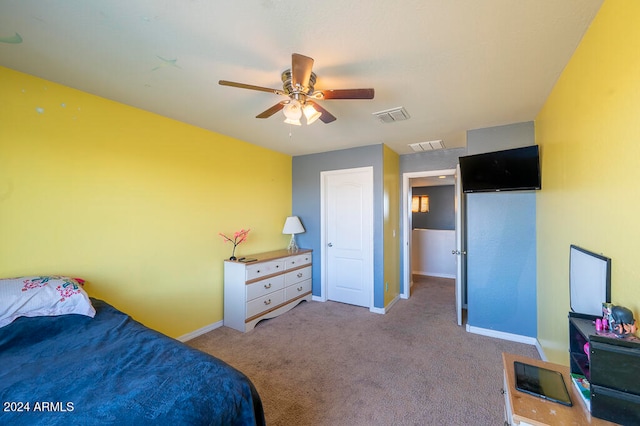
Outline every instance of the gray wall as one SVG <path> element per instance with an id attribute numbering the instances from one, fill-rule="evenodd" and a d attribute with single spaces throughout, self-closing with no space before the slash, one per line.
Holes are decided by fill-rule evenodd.
<path id="1" fill-rule="evenodd" d="M 491 193 L 471 193 L 466 195 L 467 230 L 467 275 L 468 325 L 475 327 L 536 338 L 537 332 L 536 286 L 536 195 L 534 190 Z M 475 154 L 531 145 L 535 144 L 535 131 L 533 121 L 510 125 L 469 131 L 467 135 L 468 153 Z"/>
<path id="2" fill-rule="evenodd" d="M 321 172 L 327 171 L 369 166 L 373 166 L 374 181 L 373 185 L 374 193 L 373 219 L 374 223 L 373 247 L 374 277 L 374 306 L 378 308 L 384 308 L 383 231 L 383 145 L 372 145 L 364 147 L 292 157 L 292 214 L 299 216 L 305 228 L 305 233 L 296 235 L 296 239 L 300 247 L 313 249 L 312 291 L 315 296 L 319 296 L 321 291 L 320 249 L 321 233 L 321 210 L 320 206 L 321 196 Z"/>
<path id="3" fill-rule="evenodd" d="M 455 169 L 458 163 L 458 157 L 468 154 L 466 148 L 457 148 L 453 149 L 448 149 L 429 151 L 419 153 L 400 155 L 400 173 L 442 170 L 451 169 Z"/>
<path id="4" fill-rule="evenodd" d="M 525 122 L 467 131 L 467 155 L 471 155 L 533 145 L 535 144 L 535 128 L 533 122 Z"/>
<path id="5" fill-rule="evenodd" d="M 455 185 L 443 185 L 440 186 L 416 187 L 412 188 L 412 195 L 429 195 L 429 212 L 420 212 L 412 213 L 412 224 L 413 228 L 441 230 L 455 230 Z"/>

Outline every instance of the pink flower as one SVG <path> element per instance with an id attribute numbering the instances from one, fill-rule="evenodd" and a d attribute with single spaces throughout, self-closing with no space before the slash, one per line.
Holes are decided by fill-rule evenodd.
<path id="1" fill-rule="evenodd" d="M 242 229 L 233 234 L 233 239 L 221 233 L 218 234 L 223 238 L 225 243 L 228 242 L 232 243 L 234 247 L 232 253 L 231 259 L 235 259 L 235 255 L 234 257 L 236 247 L 243 242 L 246 241 L 248 233 L 249 233 L 250 229 Z"/>
<path id="2" fill-rule="evenodd" d="M 233 239 L 223 234 L 224 233 L 219 233 L 219 235 L 223 238 L 225 242 L 230 242 L 236 246 L 240 244 L 246 240 L 247 239 L 247 235 L 250 230 L 250 229 L 244 230 L 246 229 L 241 229 L 241 230 L 234 233 L 233 235 Z"/>

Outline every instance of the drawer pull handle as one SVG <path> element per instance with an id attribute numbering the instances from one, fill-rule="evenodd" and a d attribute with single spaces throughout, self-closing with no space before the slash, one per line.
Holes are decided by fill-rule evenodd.
<path id="1" fill-rule="evenodd" d="M 259 274 L 261 271 L 259 270 L 255 271 Z"/>
<path id="2" fill-rule="evenodd" d="M 298 273 L 297 276 L 299 278 L 303 277 L 303 274 L 302 273 Z"/>
<path id="3" fill-rule="evenodd" d="M 297 292 L 298 290 L 299 292 L 303 290 L 303 287 L 301 286 L 297 288 Z"/>
<path id="4" fill-rule="evenodd" d="M 272 285 L 270 282 L 269 284 L 265 284 L 264 287 L 265 289 L 269 289 L 273 286 Z"/>
<path id="5" fill-rule="evenodd" d="M 270 305 L 271 303 L 271 299 L 267 299 L 269 300 L 265 300 L 264 303 L 266 305 Z"/>
<path id="6" fill-rule="evenodd" d="M 279 265 L 276 265 L 276 269 L 279 268 Z"/>

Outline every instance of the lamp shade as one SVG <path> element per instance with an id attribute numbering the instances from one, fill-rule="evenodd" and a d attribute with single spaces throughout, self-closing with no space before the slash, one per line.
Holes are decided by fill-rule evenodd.
<path id="1" fill-rule="evenodd" d="M 299 119 L 292 119 L 286 118 L 284 121 L 285 123 L 294 125 L 301 126 L 301 123 Z"/>
<path id="2" fill-rule="evenodd" d="M 306 231 L 297 216 L 291 216 L 286 218 L 282 233 L 285 234 L 294 234 L 303 233 Z"/>
<path id="3" fill-rule="evenodd" d="M 292 100 L 287 103 L 283 109 L 283 112 L 286 118 L 292 120 L 299 120 L 302 115 L 302 109 L 300 103 L 296 100 Z"/>
<path id="4" fill-rule="evenodd" d="M 321 113 L 317 111 L 312 107 L 314 106 L 307 104 L 303 109 L 304 114 L 307 120 L 307 125 L 309 125 L 316 121 L 321 115 Z"/>

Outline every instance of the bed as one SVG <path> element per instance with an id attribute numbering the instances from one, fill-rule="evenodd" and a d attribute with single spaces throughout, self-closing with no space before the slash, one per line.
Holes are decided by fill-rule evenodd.
<path id="1" fill-rule="evenodd" d="M 261 400 L 253 384 L 244 374 L 218 359 L 148 328 L 103 301 L 89 298 L 82 288 L 81 280 L 67 277 L 23 277 L 0 282 L 0 424 L 23 425 L 91 424 L 112 425 L 263 425 L 264 421 Z M 38 292 L 49 292 L 49 296 L 31 296 Z"/>

